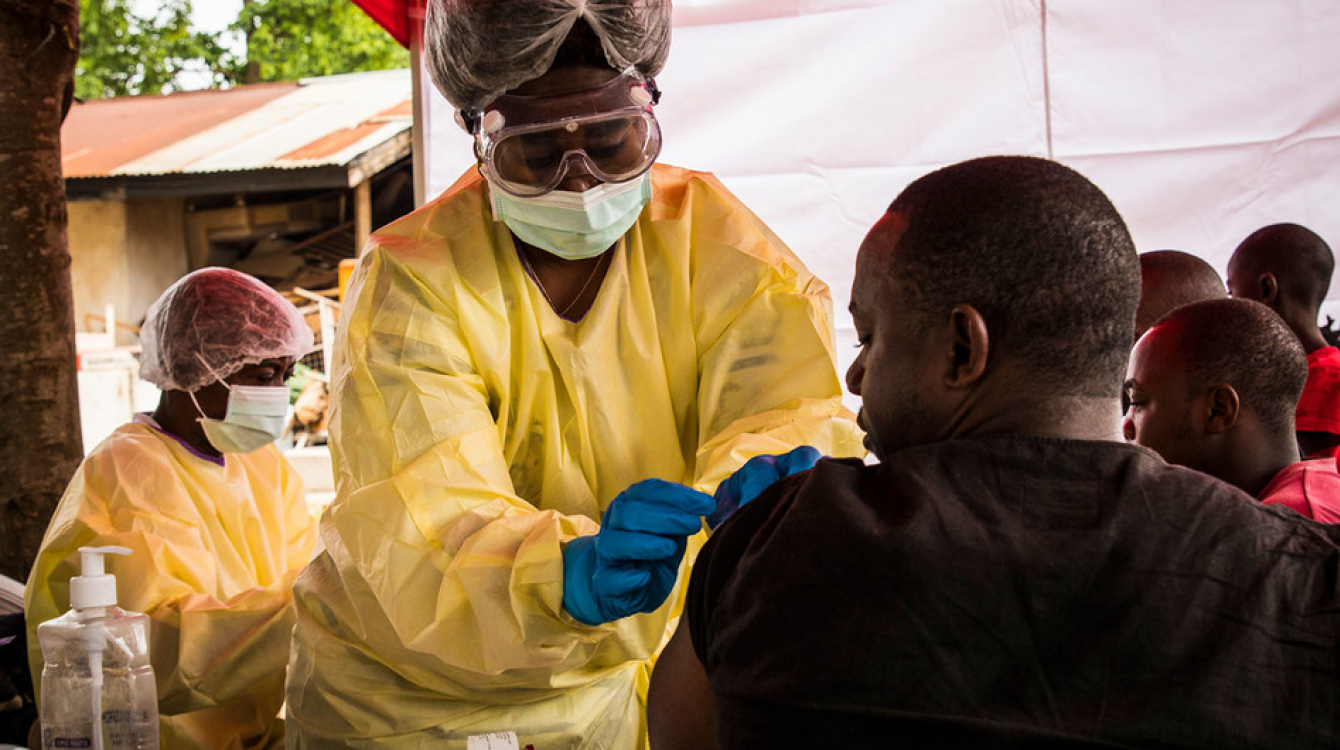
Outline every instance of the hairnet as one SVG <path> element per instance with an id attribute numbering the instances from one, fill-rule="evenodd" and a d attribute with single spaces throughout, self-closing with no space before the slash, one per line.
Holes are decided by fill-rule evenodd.
<path id="1" fill-rule="evenodd" d="M 668 54 L 671 30 L 670 0 L 428 0 L 425 35 L 429 71 L 435 86 L 459 110 L 480 109 L 504 92 L 546 73 L 576 20 L 584 19 L 599 38 L 607 61 L 616 71 L 634 67 L 647 78 L 658 74 Z"/>
<path id="2" fill-rule="evenodd" d="M 244 366 L 272 358 L 301 357 L 314 348 L 313 332 L 295 307 L 275 291 L 251 276 L 227 268 L 204 268 L 179 279 L 150 306 L 141 330 L 140 377 L 164 390 L 193 391 L 235 373 Z"/>

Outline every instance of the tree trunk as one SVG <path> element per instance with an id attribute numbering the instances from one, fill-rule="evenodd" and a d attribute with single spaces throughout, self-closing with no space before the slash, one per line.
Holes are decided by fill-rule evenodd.
<path id="1" fill-rule="evenodd" d="M 242 80 L 242 84 L 252 84 L 260 82 L 259 63 L 253 57 L 253 50 L 251 42 L 254 26 L 254 21 L 248 23 L 245 32 L 245 38 L 246 62 L 244 68 Z M 247 6 L 251 4 L 252 0 L 242 0 L 242 4 L 244 11 Z"/>
<path id="2" fill-rule="evenodd" d="M 37 552 L 51 514 L 82 457 L 77 388 L 70 264 L 66 233 L 67 215 L 61 164 L 60 127 L 71 101 L 78 48 L 78 0 L 0 0 L 0 107 L 0 540 L 0 572 L 24 582 Z"/>

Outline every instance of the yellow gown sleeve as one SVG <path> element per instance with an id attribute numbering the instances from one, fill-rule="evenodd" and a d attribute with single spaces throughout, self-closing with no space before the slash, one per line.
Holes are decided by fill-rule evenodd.
<path id="1" fill-rule="evenodd" d="M 294 616 L 291 607 L 292 583 L 310 557 L 315 538 L 315 524 L 307 516 L 300 477 L 282 461 L 280 486 L 264 488 L 275 495 L 256 497 L 257 504 L 271 504 L 289 519 L 270 546 L 284 558 L 274 560 L 273 574 L 256 578 L 255 585 L 223 599 L 204 592 L 218 589 L 209 572 L 218 563 L 215 553 L 192 545 L 190 531 L 180 537 L 135 531 L 103 533 L 108 543 L 129 546 L 133 552 L 124 570 L 131 580 L 152 580 L 154 584 L 141 590 L 133 586 L 120 586 L 128 595 L 122 606 L 150 615 L 152 658 L 158 684 L 160 709 L 165 714 L 184 713 L 237 701 L 253 702 L 263 718 L 276 715 L 282 702 L 284 677 Z M 155 558 L 140 553 L 155 550 Z"/>
<path id="2" fill-rule="evenodd" d="M 805 268 L 783 242 L 710 175 L 699 175 L 697 188 L 686 201 L 695 227 L 716 227 L 695 236 L 694 267 L 690 272 L 697 302 L 694 322 L 699 343 L 698 448 L 692 485 L 711 494 L 719 483 L 755 455 L 784 453 L 799 445 L 811 445 L 828 457 L 863 457 L 862 432 L 841 402 L 842 384 L 836 370 L 829 288 Z M 728 223 L 714 218 L 721 205 L 735 206 L 734 220 Z"/>

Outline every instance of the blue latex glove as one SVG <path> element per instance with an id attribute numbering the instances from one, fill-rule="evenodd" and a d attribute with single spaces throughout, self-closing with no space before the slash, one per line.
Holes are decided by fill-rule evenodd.
<path id="1" fill-rule="evenodd" d="M 688 487 L 659 479 L 650 479 L 633 484 L 617 496 L 605 512 L 600 531 L 595 535 L 573 539 L 563 550 L 564 574 L 563 608 L 576 620 L 587 625 L 596 625 L 622 618 L 635 613 L 655 611 L 667 598 L 674 585 L 686 546 L 687 537 L 703 529 L 701 517 L 711 512 L 714 506 L 712 497 Z"/>
<path id="2" fill-rule="evenodd" d="M 707 519 L 708 527 L 714 529 L 740 507 L 744 506 L 777 480 L 794 473 L 812 468 L 822 456 L 818 450 L 810 446 L 801 446 L 781 455 L 760 455 L 751 459 L 732 475 L 718 485 L 714 498 L 717 507 Z"/>

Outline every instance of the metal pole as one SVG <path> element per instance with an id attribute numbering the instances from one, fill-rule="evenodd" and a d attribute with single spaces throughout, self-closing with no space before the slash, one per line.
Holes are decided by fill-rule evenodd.
<path id="1" fill-rule="evenodd" d="M 412 145 L 412 163 L 414 202 L 416 208 L 426 203 L 428 151 L 428 140 L 426 136 L 430 123 L 430 108 L 429 99 L 424 93 L 422 57 L 424 9 L 422 0 L 414 0 L 406 5 L 409 24 L 413 106 Z"/>

